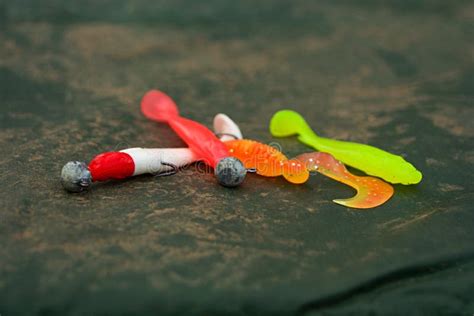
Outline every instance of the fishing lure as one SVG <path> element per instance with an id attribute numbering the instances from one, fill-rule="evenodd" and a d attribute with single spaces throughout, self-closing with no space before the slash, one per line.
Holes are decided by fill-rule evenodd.
<path id="1" fill-rule="evenodd" d="M 320 151 L 329 153 L 337 159 L 348 165 L 363 171 L 369 175 L 376 176 L 392 183 L 411 184 L 415 184 L 420 182 L 422 178 L 422 174 L 411 164 L 403 159 L 402 157 L 368 145 L 358 143 L 341 141 L 320 137 L 313 131 L 301 115 L 295 111 L 287 110 L 281 110 L 274 114 L 270 123 L 270 131 L 273 136 L 280 137 L 298 135 L 298 140 Z"/>
<path id="2" fill-rule="evenodd" d="M 292 183 L 299 184 L 306 182 L 309 176 L 308 170 L 298 161 L 293 159 L 289 160 L 286 156 L 275 148 L 268 145 L 251 140 L 245 139 L 241 140 L 231 140 L 225 142 L 230 154 L 243 162 L 244 166 L 248 169 L 254 169 L 257 174 L 268 177 L 282 176 L 288 181 Z"/>
<path id="3" fill-rule="evenodd" d="M 356 189 L 357 193 L 354 197 L 347 199 L 335 199 L 333 202 L 347 207 L 363 209 L 376 207 L 384 203 L 393 196 L 394 190 L 391 185 L 377 178 L 368 176 L 358 176 L 354 175 L 347 170 L 342 162 L 338 161 L 331 154 L 320 152 L 300 154 L 295 158 L 309 170 L 318 172 L 337 181 L 344 183 Z"/>
<path id="4" fill-rule="evenodd" d="M 394 191 L 392 186 L 377 178 L 368 176 L 362 177 L 351 174 L 345 167 L 343 163 L 336 160 L 331 154 L 319 152 L 307 153 L 298 156 L 290 160 L 282 153 L 275 148 L 252 140 L 245 139 L 225 141 L 225 144 L 229 150 L 230 154 L 243 162 L 246 168 L 255 170 L 257 174 L 269 177 L 282 176 L 291 183 L 300 184 L 304 183 L 308 180 L 310 171 L 316 171 L 326 176 L 350 186 L 356 189 L 357 193 L 354 197 L 347 199 L 339 199 L 333 200 L 334 202 L 348 207 L 364 209 L 378 206 L 386 202 L 392 196 Z"/>
<path id="5" fill-rule="evenodd" d="M 208 129 L 204 125 L 189 119 L 180 116 L 178 110 L 177 106 L 173 100 L 163 92 L 156 90 L 151 90 L 145 94 L 141 102 L 141 107 L 143 114 L 148 118 L 160 122 L 168 123 L 171 128 L 183 139 L 198 158 L 208 165 L 214 168 L 214 173 L 219 183 L 224 186 L 229 187 L 234 187 L 240 185 L 243 181 L 247 171 L 241 161 L 235 158 L 230 156 L 226 146 Z"/>
<path id="6" fill-rule="evenodd" d="M 72 192 L 81 192 L 88 189 L 93 182 L 124 179 L 130 177 L 143 174 L 155 174 L 159 176 L 171 175 L 177 172 L 178 168 L 189 164 L 198 160 L 196 154 L 188 148 L 131 148 L 116 152 L 107 152 L 96 156 L 87 166 L 85 162 L 75 161 L 67 162 L 61 172 L 61 183 L 66 190 Z M 237 125 L 225 114 L 217 114 L 214 119 L 214 131 L 219 135 L 221 140 L 228 140 L 238 138 L 243 138 L 241 132 Z"/>

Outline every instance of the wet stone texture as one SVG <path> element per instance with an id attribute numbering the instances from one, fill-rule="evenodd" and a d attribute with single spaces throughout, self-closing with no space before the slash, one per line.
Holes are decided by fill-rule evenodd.
<path id="1" fill-rule="evenodd" d="M 110 0 L 98 1 L 0 1 L 0 276 L 0 315 L 195 314 L 226 313 L 230 315 L 271 314 L 337 315 L 348 314 L 450 313 L 469 315 L 474 314 L 474 213 L 473 206 L 474 124 L 474 5 L 469 1 L 317 1 L 192 1 Z M 229 189 L 218 186 L 212 174 L 199 173 L 193 166 L 172 177 L 141 176 L 125 181 L 94 185 L 89 193 L 67 194 L 58 181 L 62 166 L 69 160 L 88 161 L 98 153 L 132 147 L 179 147 L 184 145 L 168 127 L 146 120 L 139 112 L 139 99 L 149 88 L 160 88 L 176 99 L 184 115 L 210 126 L 214 115 L 222 111 L 237 121 L 246 137 L 279 145 L 290 157 L 309 150 L 294 139 L 275 139 L 268 133 L 268 121 L 275 110 L 290 107 L 304 114 L 317 132 L 330 137 L 369 143 L 403 155 L 425 173 L 422 184 L 413 187 L 395 186 L 395 196 L 380 208 L 360 212 L 335 205 L 331 199 L 351 196 L 351 189 L 321 176 L 312 176 L 307 184 L 295 187 L 281 178 L 270 179 L 249 174 L 241 188 Z"/>

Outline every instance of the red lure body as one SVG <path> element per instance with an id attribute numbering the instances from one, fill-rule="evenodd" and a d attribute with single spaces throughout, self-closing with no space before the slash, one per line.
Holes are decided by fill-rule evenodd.
<path id="1" fill-rule="evenodd" d="M 135 170 L 135 164 L 131 156 L 126 153 L 120 152 L 106 152 L 108 153 L 103 153 L 95 157 L 89 164 L 88 168 L 91 173 L 92 179 L 94 181 L 105 181 L 113 179 L 123 179 L 132 176 Z"/>
<path id="2" fill-rule="evenodd" d="M 192 120 L 181 117 L 179 116 L 167 122 L 170 126 L 199 158 L 201 160 L 212 167 L 215 168 L 218 162 L 222 159 L 230 156 L 228 149 L 208 128 Z"/>
<path id="3" fill-rule="evenodd" d="M 178 109 L 176 104 L 169 96 L 162 92 L 157 90 L 151 90 L 145 94 L 141 102 L 141 108 L 144 115 L 149 118 L 156 121 L 168 123 L 170 127 L 174 130 L 196 155 L 199 159 L 214 168 L 220 160 L 230 156 L 228 149 L 208 128 L 201 124 L 192 120 L 184 118 L 179 115 Z"/>

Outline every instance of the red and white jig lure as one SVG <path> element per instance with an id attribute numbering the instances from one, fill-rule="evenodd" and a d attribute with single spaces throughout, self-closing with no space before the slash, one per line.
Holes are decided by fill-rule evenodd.
<path id="1" fill-rule="evenodd" d="M 97 182 L 111 180 L 118 180 L 142 174 L 155 174 L 161 176 L 175 174 L 178 168 L 189 164 L 199 160 L 198 156 L 193 151 L 188 148 L 130 148 L 115 152 L 108 152 L 100 154 L 91 160 L 87 166 L 84 162 L 74 161 L 68 162 L 63 168 L 61 174 L 61 183 L 66 190 L 72 192 L 81 192 L 89 188 L 92 182 Z M 214 119 L 214 129 L 220 140 L 225 141 L 235 139 L 241 139 L 242 135 L 238 126 L 225 114 L 217 114 Z"/>

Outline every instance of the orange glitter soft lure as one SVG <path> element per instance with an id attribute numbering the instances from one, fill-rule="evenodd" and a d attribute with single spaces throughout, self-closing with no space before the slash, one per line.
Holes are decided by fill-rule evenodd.
<path id="1" fill-rule="evenodd" d="M 337 160 L 331 154 L 320 152 L 313 152 L 299 155 L 295 158 L 305 165 L 308 170 L 318 172 L 337 181 L 344 183 L 356 189 L 357 193 L 354 197 L 346 199 L 337 199 L 332 201 L 336 203 L 347 207 L 363 209 L 373 208 L 383 204 L 392 197 L 394 190 L 392 186 L 378 178 L 367 176 L 357 176 L 350 173 L 346 168 L 343 163 Z"/>
<path id="2" fill-rule="evenodd" d="M 239 140 L 233 140 L 224 142 L 229 151 L 230 155 L 241 160 L 246 168 L 251 169 L 255 169 L 257 174 L 264 176 L 271 177 L 282 176 L 291 183 L 300 184 L 304 183 L 308 180 L 310 171 L 316 171 L 335 180 L 350 186 L 356 189 L 357 193 L 354 197 L 347 199 L 338 199 L 332 201 L 336 203 L 348 207 L 362 209 L 374 208 L 384 203 L 391 198 L 394 192 L 393 187 L 389 184 L 377 178 L 369 176 L 357 176 L 350 173 L 346 168 L 343 163 L 337 160 L 330 154 L 321 152 L 317 152 L 302 154 L 290 160 L 282 153 L 275 148 L 252 140 L 241 139 Z"/>
<path id="3" fill-rule="evenodd" d="M 251 140 L 243 139 L 245 140 L 233 140 L 224 142 L 229 151 L 230 155 L 242 161 L 245 167 L 249 169 L 255 169 L 257 174 L 269 177 L 283 176 L 288 181 L 292 183 L 299 184 L 306 182 L 309 177 L 309 171 L 298 161 L 293 159 L 289 160 L 286 156 L 275 148 L 268 145 Z"/>

